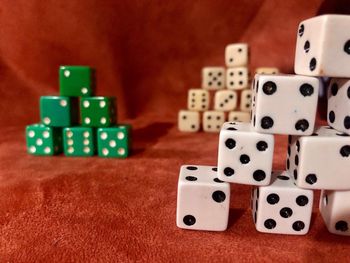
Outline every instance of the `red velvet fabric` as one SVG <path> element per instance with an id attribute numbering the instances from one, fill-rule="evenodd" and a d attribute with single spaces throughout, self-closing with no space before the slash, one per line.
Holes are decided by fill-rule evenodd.
<path id="1" fill-rule="evenodd" d="M 291 72 L 293 67 L 295 38 L 298 22 L 319 13 L 336 12 L 345 13 L 350 11 L 346 1 L 301 1 L 258 0 L 228 1 L 223 0 L 183 1 L 103 1 L 91 0 L 51 1 L 28 0 L 8 1 L 0 2 L 0 119 L 2 126 L 0 130 L 0 258 L 2 262 L 132 262 L 139 261 L 150 262 L 279 261 L 288 262 L 303 261 L 307 262 L 324 261 L 349 262 L 350 239 L 328 233 L 317 210 L 318 196 L 315 201 L 311 230 L 307 236 L 288 236 L 263 234 L 255 231 L 249 207 L 250 186 L 232 185 L 230 223 L 227 231 L 220 233 L 188 231 L 178 229 L 175 224 L 177 182 L 179 167 L 183 164 L 216 165 L 218 134 L 187 134 L 178 132 L 176 126 L 177 110 L 186 107 L 187 89 L 200 86 L 200 71 L 203 66 L 223 65 L 225 44 L 241 41 L 249 42 L 251 49 L 251 69 L 260 66 L 277 66 L 284 72 Z M 63 64 L 91 65 L 97 69 L 98 95 L 114 95 L 118 97 L 119 121 L 134 124 L 134 153 L 126 160 L 94 158 L 38 157 L 25 154 L 24 126 L 39 121 L 39 96 L 58 94 L 58 67 Z M 286 151 L 286 138 L 278 135 L 274 169 L 283 169 Z"/>

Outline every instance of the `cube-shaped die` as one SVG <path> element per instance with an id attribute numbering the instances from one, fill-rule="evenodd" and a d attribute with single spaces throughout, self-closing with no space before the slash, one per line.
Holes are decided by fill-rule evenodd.
<path id="1" fill-rule="evenodd" d="M 63 142 L 64 154 L 67 156 L 93 156 L 95 152 L 95 147 L 96 143 L 95 132 L 93 128 L 85 127 L 70 127 L 63 129 Z"/>
<path id="2" fill-rule="evenodd" d="M 287 161 L 287 168 L 290 174 L 293 174 L 297 186 L 302 188 L 317 189 L 342 190 L 350 189 L 349 171 L 350 169 L 350 136 L 329 127 L 324 126 L 316 128 L 314 134 L 311 136 L 289 136 L 289 141 Z"/>
<path id="3" fill-rule="evenodd" d="M 229 67 L 233 67 L 246 66 L 248 63 L 248 54 L 249 56 L 248 48 L 248 44 L 244 43 L 234 43 L 236 44 L 231 44 L 227 46 L 226 45 L 225 54 L 225 58 L 226 66 Z"/>
<path id="4" fill-rule="evenodd" d="M 41 96 L 40 99 L 40 112 L 41 122 L 47 126 L 58 127 L 64 127 L 69 126 L 78 122 L 78 104 L 77 100 L 72 99 L 68 97 L 56 96 Z"/>
<path id="5" fill-rule="evenodd" d="M 252 123 L 255 130 L 262 133 L 300 135 L 309 135 L 313 132 L 316 115 L 318 97 L 319 81 L 317 78 L 304 76 L 290 75 L 256 75 L 253 84 L 253 92 Z"/>
<path id="6" fill-rule="evenodd" d="M 252 90 L 248 89 L 241 91 L 240 106 L 240 110 L 246 112 L 250 112 L 252 107 Z"/>
<path id="7" fill-rule="evenodd" d="M 62 129 L 58 128 L 49 127 L 41 124 L 34 124 L 26 127 L 26 132 L 27 152 L 34 155 L 53 155 L 58 154 L 62 152 Z"/>
<path id="8" fill-rule="evenodd" d="M 97 134 L 98 156 L 103 157 L 126 158 L 129 154 L 131 146 L 131 125 L 120 125 L 113 127 L 101 128 L 97 129 Z"/>
<path id="9" fill-rule="evenodd" d="M 221 128 L 221 127 L 225 121 L 225 113 L 221 111 L 207 111 L 203 113 L 203 121 L 202 119 L 203 130 L 206 132 L 219 132 Z"/>
<path id="10" fill-rule="evenodd" d="M 208 110 L 210 101 L 209 93 L 207 90 L 199 89 L 190 89 L 188 92 L 188 104 L 187 102 L 188 108 L 189 110 L 198 111 L 203 111 Z"/>
<path id="11" fill-rule="evenodd" d="M 223 182 L 217 178 L 217 167 L 207 166 L 184 165 L 181 167 L 178 184 L 177 205 L 177 217 L 176 221 L 179 228 L 198 230 L 223 231 L 227 229 L 230 203 L 230 184 Z"/>
<path id="12" fill-rule="evenodd" d="M 234 183 L 254 185 L 266 185 L 270 183 L 274 148 L 274 139 L 273 135 L 255 133 L 251 128 L 250 123 L 236 122 L 238 123 L 227 123 L 222 126 L 221 132 L 220 130 L 218 157 L 218 178 L 224 181 Z"/>
<path id="13" fill-rule="evenodd" d="M 80 103 L 80 112 L 82 125 L 88 127 L 106 127 L 110 126 L 116 122 L 116 114 L 115 97 L 87 97 L 85 98 L 81 98 Z"/>
<path id="14" fill-rule="evenodd" d="M 350 78 L 350 33 L 349 29 L 350 25 L 350 16 L 346 15 L 322 15 L 305 20 L 300 23 L 298 28 L 296 48 L 294 68 L 296 74 L 315 76 L 326 76 Z"/>
<path id="15" fill-rule="evenodd" d="M 200 127 L 200 113 L 195 111 L 180 110 L 178 114 L 178 129 L 183 132 L 195 132 L 199 131 Z"/>
<path id="16" fill-rule="evenodd" d="M 60 94 L 62 96 L 67 96 L 80 97 L 91 96 L 93 95 L 93 91 L 95 84 L 95 76 L 94 71 L 92 68 L 85 66 L 61 66 L 59 70 Z"/>
<path id="17" fill-rule="evenodd" d="M 228 68 L 226 71 L 226 87 L 229 89 L 237 90 L 241 90 L 247 88 L 248 86 L 249 75 L 247 67 L 238 67 L 236 68 Z"/>
<path id="18" fill-rule="evenodd" d="M 252 210 L 254 222 L 257 230 L 261 232 L 279 234 L 303 235 L 308 232 L 310 225 L 313 201 L 313 191 L 311 190 L 300 189 L 294 185 L 293 181 L 286 172 L 273 172 L 271 185 L 256 187 L 253 189 L 252 200 Z"/>
<path id="19" fill-rule="evenodd" d="M 328 124 L 335 129 L 339 131 L 345 132 L 350 135 L 350 79 L 332 79 L 329 86 L 328 91 Z"/>
<path id="20" fill-rule="evenodd" d="M 231 90 L 221 90 L 215 92 L 214 107 L 215 110 L 222 111 L 228 111 L 233 110 L 236 108 L 237 104 L 237 94 L 235 91 Z"/>
<path id="21" fill-rule="evenodd" d="M 225 86 L 225 68 L 223 67 L 206 67 L 202 69 L 202 87 L 203 89 L 214 90 L 223 89 Z"/>
<path id="22" fill-rule="evenodd" d="M 231 111 L 228 115 L 228 122 L 250 122 L 250 114 L 247 112 Z"/>
<path id="23" fill-rule="evenodd" d="M 255 74 L 277 74 L 279 73 L 279 69 L 276 67 L 258 67 L 257 69 L 256 67 Z"/>
<path id="24" fill-rule="evenodd" d="M 350 191 L 336 191 L 322 190 L 321 194 L 319 206 L 320 212 L 325 223 L 329 231 L 329 232 L 340 235 L 350 236 L 350 203 L 347 201 L 350 200 Z"/>

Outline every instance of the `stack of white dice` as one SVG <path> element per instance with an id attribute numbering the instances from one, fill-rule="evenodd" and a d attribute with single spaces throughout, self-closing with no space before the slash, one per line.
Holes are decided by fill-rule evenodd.
<path id="1" fill-rule="evenodd" d="M 220 130 L 218 161 L 217 167 L 186 165 L 181 168 L 178 189 L 177 224 L 180 228 L 221 231 L 226 229 L 229 215 L 230 183 L 253 185 L 251 205 L 254 223 L 259 232 L 300 235 L 308 232 L 311 219 L 314 189 L 321 189 L 320 211 L 330 232 L 350 236 L 350 204 L 346 201 L 350 196 L 350 178 L 347 174 L 350 167 L 350 100 L 350 79 L 332 79 L 329 90 L 328 122 L 331 127 L 315 127 L 318 94 L 320 83 L 318 76 L 350 78 L 350 30 L 350 16 L 328 15 L 314 18 L 301 22 L 298 31 L 295 62 L 295 72 L 301 75 L 256 75 L 252 84 L 252 115 L 250 123 L 234 122 L 225 123 Z M 272 171 L 274 144 L 274 134 L 288 135 L 289 146 L 287 154 L 286 171 Z"/>

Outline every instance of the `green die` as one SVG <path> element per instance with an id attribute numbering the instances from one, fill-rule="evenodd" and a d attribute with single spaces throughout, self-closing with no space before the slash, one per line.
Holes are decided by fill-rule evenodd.
<path id="1" fill-rule="evenodd" d="M 47 126 L 58 127 L 64 127 L 69 126 L 77 122 L 78 118 L 78 105 L 77 101 L 72 99 L 68 97 L 48 96 L 42 96 L 40 99 L 40 108 L 41 122 Z"/>
<path id="2" fill-rule="evenodd" d="M 93 129 L 88 127 L 73 127 L 69 128 L 63 128 L 63 138 L 64 154 L 67 156 L 90 156 L 94 155 L 95 149 L 95 138 Z"/>
<path id="3" fill-rule="evenodd" d="M 100 128 L 97 130 L 98 152 L 99 157 L 113 157 L 124 158 L 129 155 L 131 126 L 129 125 L 119 125 L 119 126 L 104 128 Z"/>
<path id="4" fill-rule="evenodd" d="M 88 98 L 82 98 L 80 101 L 80 112 L 82 125 L 88 127 L 108 127 L 115 123 L 116 120 L 115 115 L 116 115 L 115 110 L 115 97 L 90 97 Z"/>
<path id="5" fill-rule="evenodd" d="M 95 85 L 95 77 L 94 70 L 87 66 L 61 66 L 59 69 L 59 74 L 60 96 L 71 96 L 75 97 L 92 96 Z"/>
<path id="6" fill-rule="evenodd" d="M 34 155 L 54 155 L 62 152 L 62 129 L 58 128 L 48 127 L 41 124 L 34 124 L 26 127 L 27 152 Z"/>

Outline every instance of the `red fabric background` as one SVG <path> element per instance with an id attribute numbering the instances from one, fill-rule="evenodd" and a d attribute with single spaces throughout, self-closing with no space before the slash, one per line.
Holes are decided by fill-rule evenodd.
<path id="1" fill-rule="evenodd" d="M 277 66 L 284 72 L 292 71 L 296 30 L 300 20 L 322 13 L 332 12 L 349 13 L 348 1 L 281 1 L 277 0 L 209 1 L 100 1 L 94 0 L 76 1 L 3 0 L 0 4 L 0 118 L 2 125 L 0 132 L 0 258 L 2 262 L 96 261 L 152 261 L 156 262 L 195 261 L 207 262 L 220 261 L 287 261 L 349 261 L 350 238 L 328 234 L 317 211 L 318 196 L 315 202 L 311 231 L 304 237 L 261 234 L 255 231 L 249 208 L 250 187 L 232 184 L 231 214 L 229 229 L 221 233 L 199 232 L 179 230 L 175 225 L 177 179 L 180 164 L 201 164 L 216 165 L 218 134 L 186 134 L 178 132 L 176 126 L 177 110 L 186 107 L 187 88 L 200 86 L 200 71 L 203 66 L 224 65 L 224 47 L 230 42 L 247 41 L 251 47 L 251 66 Z M 134 124 L 134 154 L 126 160 L 92 158 L 36 157 L 25 154 L 24 125 L 39 121 L 38 101 L 40 96 L 58 94 L 58 66 L 63 64 L 80 64 L 94 66 L 97 70 L 98 87 L 97 95 L 117 95 L 120 121 Z M 286 138 L 279 136 L 275 156 L 274 169 L 284 169 Z"/>

